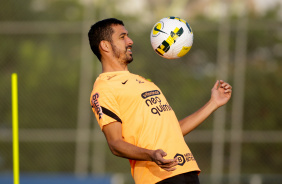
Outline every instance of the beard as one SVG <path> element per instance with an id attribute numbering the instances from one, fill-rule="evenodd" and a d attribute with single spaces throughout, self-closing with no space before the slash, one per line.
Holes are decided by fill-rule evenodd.
<path id="1" fill-rule="evenodd" d="M 113 52 L 113 56 L 119 59 L 121 59 L 121 63 L 128 64 L 132 62 L 133 60 L 132 54 L 128 55 L 127 52 L 128 47 L 126 47 L 124 52 L 122 51 L 113 44 L 111 44 L 112 46 Z"/>

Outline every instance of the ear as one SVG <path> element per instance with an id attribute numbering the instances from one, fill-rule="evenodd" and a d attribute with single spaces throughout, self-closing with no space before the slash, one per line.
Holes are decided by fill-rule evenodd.
<path id="1" fill-rule="evenodd" d="M 103 40 L 100 42 L 100 49 L 105 52 L 109 52 L 111 49 L 111 45 L 109 41 Z"/>

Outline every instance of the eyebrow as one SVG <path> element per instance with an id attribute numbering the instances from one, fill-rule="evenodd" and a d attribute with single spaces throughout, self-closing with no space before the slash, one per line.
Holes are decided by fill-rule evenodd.
<path id="1" fill-rule="evenodd" d="M 127 32 L 126 32 L 121 33 L 119 36 L 129 35 L 128 34 Z"/>

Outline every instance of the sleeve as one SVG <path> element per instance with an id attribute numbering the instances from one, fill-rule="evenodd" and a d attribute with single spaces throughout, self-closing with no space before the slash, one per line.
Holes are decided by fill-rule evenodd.
<path id="1" fill-rule="evenodd" d="M 92 107 L 92 110 L 95 115 L 99 125 L 102 130 L 104 125 L 117 121 L 122 123 L 122 122 L 120 118 L 120 113 L 119 106 L 115 97 L 114 93 L 107 88 L 104 87 L 97 90 L 93 89 L 93 90 L 90 97 L 90 103 Z"/>

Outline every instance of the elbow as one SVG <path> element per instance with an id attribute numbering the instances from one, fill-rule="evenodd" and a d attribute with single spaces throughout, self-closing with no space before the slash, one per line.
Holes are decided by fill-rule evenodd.
<path id="1" fill-rule="evenodd" d="M 180 124 L 181 131 L 183 136 L 184 136 L 191 132 L 193 130 L 189 129 L 189 126 L 188 128 L 186 127 L 182 124 Z"/>
<path id="2" fill-rule="evenodd" d="M 180 128 L 183 136 L 185 136 L 185 132 L 184 128 L 182 124 L 180 124 Z"/>
<path id="3" fill-rule="evenodd" d="M 119 148 L 118 143 L 118 141 L 110 141 L 112 142 L 108 142 L 109 147 L 113 155 L 121 157 L 119 156 L 121 156 L 120 153 L 119 149 L 117 148 Z"/>
<path id="4" fill-rule="evenodd" d="M 110 147 L 110 149 L 113 155 L 120 157 L 120 155 L 118 151 L 117 150 L 117 149 Z"/>

